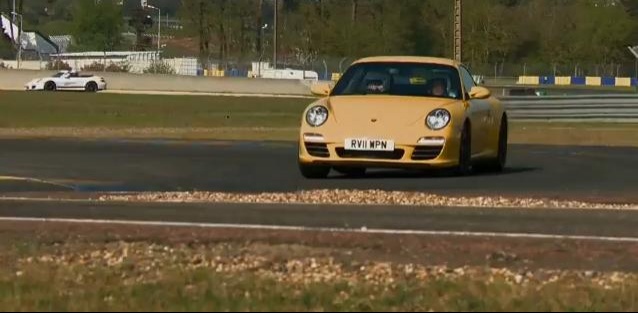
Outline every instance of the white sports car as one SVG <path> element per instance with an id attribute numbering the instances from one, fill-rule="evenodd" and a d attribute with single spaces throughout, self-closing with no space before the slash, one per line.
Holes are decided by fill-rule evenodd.
<path id="1" fill-rule="evenodd" d="M 92 75 L 80 75 L 79 73 L 72 71 L 61 71 L 49 77 L 35 79 L 27 83 L 25 87 L 27 91 L 39 91 L 43 90 L 47 91 L 66 90 L 82 90 L 90 92 L 96 92 L 102 90 L 106 90 L 107 84 L 103 77 Z"/>

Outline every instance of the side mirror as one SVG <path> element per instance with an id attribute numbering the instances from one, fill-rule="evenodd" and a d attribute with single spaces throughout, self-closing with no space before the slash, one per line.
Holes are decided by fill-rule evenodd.
<path id="1" fill-rule="evenodd" d="M 469 95 L 471 100 L 472 99 L 486 99 L 490 97 L 491 93 L 488 88 L 475 86 L 471 88 Z"/>
<path id="2" fill-rule="evenodd" d="M 330 95 L 331 87 L 329 83 L 316 83 L 311 86 L 311 92 L 315 95 L 322 96 L 326 96 Z"/>

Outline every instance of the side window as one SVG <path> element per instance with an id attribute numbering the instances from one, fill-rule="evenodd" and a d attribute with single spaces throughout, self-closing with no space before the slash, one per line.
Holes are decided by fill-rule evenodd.
<path id="1" fill-rule="evenodd" d="M 468 94 L 472 87 L 476 86 L 476 84 L 472 76 L 468 70 L 464 67 L 460 67 L 462 78 L 466 94 L 467 92 Z"/>

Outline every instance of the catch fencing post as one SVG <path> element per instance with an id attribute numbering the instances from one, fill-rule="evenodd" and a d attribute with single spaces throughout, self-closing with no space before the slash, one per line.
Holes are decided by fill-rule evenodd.
<path id="1" fill-rule="evenodd" d="M 636 81 L 636 91 L 638 94 L 638 46 L 633 46 L 635 47 L 627 47 L 634 56 L 636 58 L 635 63 L 635 69 L 634 78 Z"/>

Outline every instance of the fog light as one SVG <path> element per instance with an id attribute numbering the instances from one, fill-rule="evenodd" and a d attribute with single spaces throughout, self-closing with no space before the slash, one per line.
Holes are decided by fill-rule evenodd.
<path id="1" fill-rule="evenodd" d="M 423 137 L 419 139 L 417 143 L 420 145 L 431 146 L 443 146 L 446 142 L 445 138 L 441 137 Z"/>
<path id="2" fill-rule="evenodd" d="M 304 135 L 304 141 L 309 142 L 324 142 L 325 140 L 323 136 L 324 135 L 312 133 L 307 133 L 305 134 Z"/>

